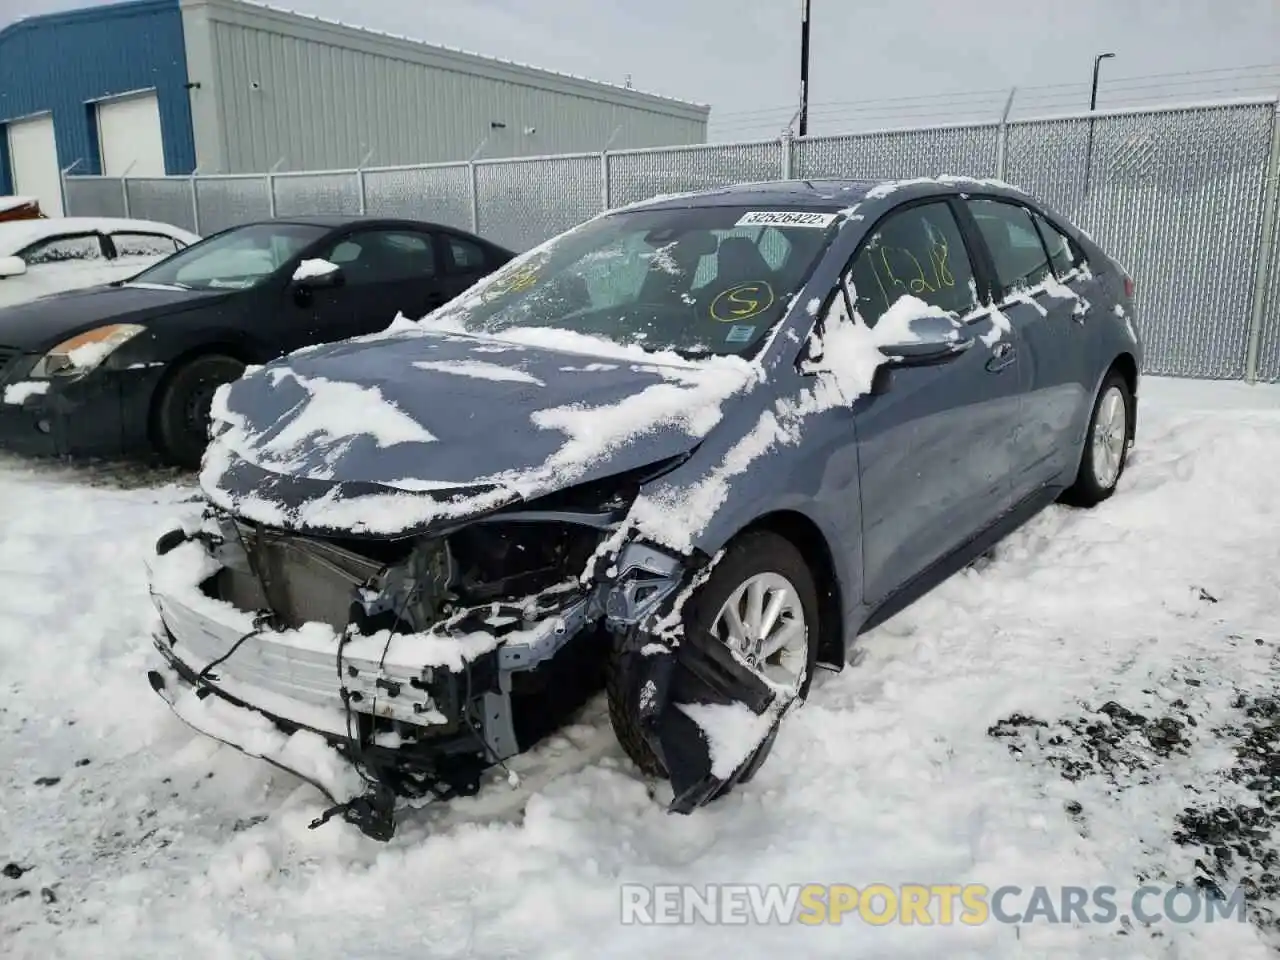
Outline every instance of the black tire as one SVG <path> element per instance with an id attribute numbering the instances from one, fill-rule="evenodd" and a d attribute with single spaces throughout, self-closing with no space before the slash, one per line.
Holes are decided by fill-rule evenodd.
<path id="1" fill-rule="evenodd" d="M 244 372 L 245 364 L 226 355 L 208 354 L 186 361 L 170 375 L 160 393 L 154 412 L 154 422 L 158 443 L 164 456 L 178 466 L 193 469 L 199 466 L 208 439 L 210 403 L 218 386 L 237 380 Z"/>
<path id="2" fill-rule="evenodd" d="M 684 605 L 683 618 L 685 631 L 710 630 L 721 608 L 736 589 L 747 580 L 762 573 L 776 573 L 786 578 L 796 590 L 808 629 L 805 674 L 797 694 L 800 701 L 807 697 L 816 668 L 819 639 L 821 634 L 820 607 L 812 572 L 799 550 L 788 539 L 769 531 L 754 531 L 743 535 L 733 543 L 707 580 Z M 626 655 L 621 638 L 615 637 L 609 663 L 606 686 L 611 724 L 624 751 L 645 775 L 665 778 L 667 773 L 657 755 L 652 751 L 637 721 L 638 712 L 633 705 L 633 692 L 622 667 Z"/>
<path id="3" fill-rule="evenodd" d="M 1073 484 L 1061 495 L 1062 502 L 1079 507 L 1092 507 L 1110 498 L 1114 493 L 1126 466 L 1134 427 L 1134 400 L 1126 379 L 1118 371 L 1112 371 L 1104 380 L 1094 401 L 1079 468 Z M 1106 425 L 1100 423 L 1100 415 L 1109 397 L 1118 392 L 1121 399 L 1124 417 L 1123 438 L 1117 467 L 1112 477 L 1095 458 L 1095 437 L 1100 429 L 1106 429 Z"/>

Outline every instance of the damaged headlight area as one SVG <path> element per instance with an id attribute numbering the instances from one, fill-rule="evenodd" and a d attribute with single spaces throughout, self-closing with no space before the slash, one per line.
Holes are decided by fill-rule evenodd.
<path id="1" fill-rule="evenodd" d="M 679 559 L 638 545 L 626 547 L 599 578 L 582 576 L 623 517 L 630 499 L 625 495 L 589 497 L 589 510 L 578 495 L 484 516 L 445 530 L 396 539 L 321 537 L 265 527 L 210 508 L 198 528 L 173 530 L 160 539 L 150 566 L 152 598 L 163 620 L 154 642 L 164 660 L 149 681 L 180 717 L 199 731 L 307 778 L 333 800 L 333 810 L 372 836 L 390 837 L 396 800 L 442 800 L 476 793 L 486 770 L 529 748 L 564 724 L 603 684 L 613 648 L 609 632 L 633 631 L 678 590 L 687 573 Z M 297 740 L 309 738 L 359 773 L 359 778 L 317 774 L 334 766 L 314 756 L 299 762 Z"/>
<path id="2" fill-rule="evenodd" d="M 152 593 L 165 627 L 155 641 L 169 669 L 152 673 L 151 683 L 176 708 L 175 683 L 262 713 L 285 731 L 310 730 L 324 738 L 361 772 L 367 783 L 398 797 L 443 799 L 476 792 L 483 770 L 522 751 L 556 728 L 599 687 L 605 644 L 596 639 L 601 610 L 576 577 L 599 542 L 601 531 L 586 524 L 519 519 L 474 523 L 445 535 L 390 541 L 345 541 L 299 536 L 246 523 L 224 515 L 210 515 L 198 532 L 175 531 L 160 540 L 152 572 Z M 319 783 L 345 815 L 348 800 Z M 359 822 L 374 834 L 388 827 Z M 207 725 L 183 715 L 197 730 Z"/>
<path id="3" fill-rule="evenodd" d="M 328 795 L 333 805 L 313 826 L 337 815 L 379 840 L 393 836 L 397 810 L 477 793 L 487 772 L 563 727 L 599 690 L 608 689 L 611 717 L 625 749 L 645 770 L 672 780 L 675 812 L 688 812 L 750 777 L 772 741 L 745 755 L 732 773 L 707 736 L 708 725 L 691 720 L 688 704 L 719 704 L 744 709 L 774 730 L 779 710 L 772 691 L 711 635 L 683 636 L 680 609 L 704 577 L 712 558 L 681 557 L 632 539 L 622 527 L 637 487 L 618 486 L 616 480 L 597 489 L 579 488 L 412 535 L 373 538 L 270 528 L 210 507 L 199 526 L 174 530 L 160 539 L 150 568 L 152 597 L 163 623 L 154 640 L 163 662 L 148 674 L 152 687 L 195 730 L 299 775 Z"/>

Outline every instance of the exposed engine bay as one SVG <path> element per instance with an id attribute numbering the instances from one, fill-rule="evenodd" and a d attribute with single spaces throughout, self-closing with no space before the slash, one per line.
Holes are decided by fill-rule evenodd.
<path id="1" fill-rule="evenodd" d="M 732 785 L 711 776 L 707 746 L 698 729 L 672 702 L 742 702 L 761 715 L 773 705 L 773 693 L 713 638 L 679 637 L 679 605 L 695 584 L 699 563 L 638 543 L 602 550 L 625 514 L 625 502 L 604 503 L 586 511 L 568 503 L 501 511 L 450 527 L 400 539 L 313 536 L 265 527 L 210 508 L 198 530 L 173 530 L 157 543 L 152 592 L 166 629 L 155 639 L 167 669 L 150 671 L 152 687 L 198 730 L 306 777 L 305 772 L 199 724 L 177 708 L 177 687 L 258 713 L 287 734 L 303 729 L 318 734 L 357 770 L 366 788 L 360 796 L 342 797 L 313 779 L 335 804 L 313 827 L 338 814 L 378 840 L 392 836 L 397 800 L 445 800 L 478 792 L 483 774 L 559 729 L 604 685 L 608 670 L 623 671 L 653 751 L 662 761 L 677 793 L 672 809 L 687 813 Z M 164 566 L 181 552 L 199 569 L 184 588 Z M 768 751 L 772 734 L 733 780 L 748 779 Z"/>

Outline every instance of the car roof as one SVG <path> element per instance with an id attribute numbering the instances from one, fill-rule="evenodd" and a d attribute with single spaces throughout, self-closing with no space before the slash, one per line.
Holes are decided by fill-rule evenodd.
<path id="1" fill-rule="evenodd" d="M 0 222 L 0 256 L 11 256 L 33 243 L 53 237 L 69 234 L 134 232 L 156 233 L 175 238 L 188 245 L 199 240 L 198 236 L 175 226 L 155 221 L 127 218 L 81 217 L 51 217 L 39 219 Z"/>
<path id="2" fill-rule="evenodd" d="M 642 209 L 653 210 L 719 206 L 782 207 L 789 209 L 847 213 L 856 205 L 900 193 L 903 200 L 913 196 L 975 192 L 1014 196 L 1025 194 L 1016 187 L 998 180 L 947 176 L 901 179 L 846 179 L 832 178 L 770 181 L 736 184 L 707 190 L 655 197 L 619 209 L 626 211 Z"/>
<path id="3" fill-rule="evenodd" d="M 396 224 L 401 225 L 412 225 L 440 230 L 457 231 L 457 228 L 435 222 L 403 217 L 383 217 L 363 215 L 310 215 L 281 217 L 270 220 L 257 221 L 256 224 L 293 224 L 335 229 L 356 225 Z"/>

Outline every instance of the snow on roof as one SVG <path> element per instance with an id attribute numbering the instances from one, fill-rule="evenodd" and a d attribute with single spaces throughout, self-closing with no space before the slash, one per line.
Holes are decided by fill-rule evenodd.
<path id="1" fill-rule="evenodd" d="M 287 7 L 265 3 L 260 0 L 232 0 L 235 4 L 253 7 L 272 12 L 355 31 L 369 35 L 410 43 L 428 48 L 480 59 L 492 63 L 632 93 L 682 106 L 710 110 L 709 105 L 701 102 L 680 99 L 637 89 L 612 82 L 598 80 L 567 72 L 554 70 L 437 43 L 432 43 L 410 36 L 353 25 L 336 19 L 303 12 Z"/>
<path id="2" fill-rule="evenodd" d="M 188 245 L 197 242 L 200 237 L 178 227 L 160 222 L 138 219 L 90 217 L 56 217 L 46 219 L 13 221 L 0 223 L 0 256 L 11 256 L 32 243 L 55 236 L 94 232 L 107 233 L 130 232 L 157 233 L 172 237 Z"/>
<path id="3" fill-rule="evenodd" d="M 0 196 L 0 212 L 38 203 L 38 199 L 34 197 L 16 196 Z"/>

